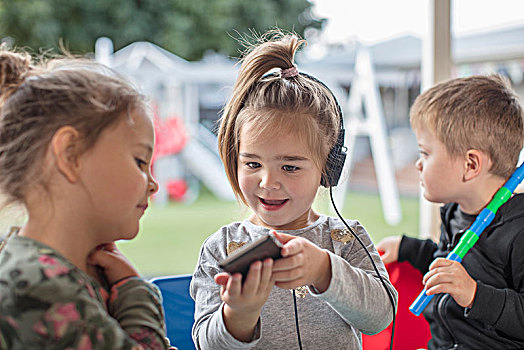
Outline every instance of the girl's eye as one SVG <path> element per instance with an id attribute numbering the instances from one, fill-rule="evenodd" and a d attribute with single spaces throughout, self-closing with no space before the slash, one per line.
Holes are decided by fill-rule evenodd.
<path id="1" fill-rule="evenodd" d="M 146 165 L 147 167 L 147 162 L 146 162 L 143 160 L 139 158 L 135 158 L 135 160 L 139 168 L 143 169 Z"/>
<path id="2" fill-rule="evenodd" d="M 285 171 L 288 172 L 294 172 L 300 169 L 298 168 L 300 167 L 289 165 L 285 165 L 281 168 Z"/>
<path id="3" fill-rule="evenodd" d="M 428 153 L 422 150 L 419 150 L 419 154 L 422 156 L 428 156 Z"/>
<path id="4" fill-rule="evenodd" d="M 248 167 L 252 169 L 255 169 L 260 167 L 261 165 L 259 163 L 255 162 L 248 162 L 246 163 L 247 167 Z"/>

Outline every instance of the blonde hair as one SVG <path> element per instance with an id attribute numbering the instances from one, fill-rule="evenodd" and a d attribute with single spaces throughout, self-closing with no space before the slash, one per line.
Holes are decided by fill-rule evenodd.
<path id="1" fill-rule="evenodd" d="M 123 118 L 128 118 L 131 111 L 141 108 L 145 110 L 145 99 L 130 84 L 105 67 L 88 60 L 63 57 L 47 61 L 33 62 L 29 54 L 0 49 L 0 168 L 2 172 L 0 176 L 0 190 L 5 197 L 2 204 L 24 203 L 24 192 L 30 183 L 38 183 L 47 188 L 44 179 L 42 161 L 53 136 L 59 128 L 68 125 L 78 130 L 82 138 L 83 153 L 94 145 L 102 131 Z"/>
<path id="2" fill-rule="evenodd" d="M 413 129 L 418 130 L 425 128 L 434 134 L 445 146 L 448 153 L 452 156 L 464 156 L 468 150 L 475 149 L 486 153 L 492 161 L 490 173 L 506 178 L 510 176 L 516 167 L 524 139 L 523 113 L 519 98 L 513 90 L 509 81 L 500 75 L 489 75 L 453 79 L 436 85 L 417 97 L 411 109 L 410 120 Z"/>
<path id="3" fill-rule="evenodd" d="M 286 34 L 277 30 L 268 32 L 249 47 L 241 62 L 240 71 L 231 96 L 224 109 L 218 133 L 219 153 L 224 164 L 227 176 L 235 194 L 242 201 L 246 203 L 239 186 L 237 171 L 241 128 L 247 123 L 256 123 L 256 137 L 269 132 L 278 135 L 291 131 L 308 144 L 312 159 L 325 176 L 325 164 L 330 150 L 336 142 L 340 121 L 337 103 L 333 95 L 326 86 L 317 80 L 304 74 L 283 77 L 277 72 L 269 72 L 274 69 L 285 70 L 294 67 L 294 58 L 297 51 L 305 42 L 293 34 Z"/>

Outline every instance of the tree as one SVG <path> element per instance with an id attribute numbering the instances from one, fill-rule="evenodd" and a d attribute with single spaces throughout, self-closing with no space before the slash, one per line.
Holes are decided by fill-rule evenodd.
<path id="1" fill-rule="evenodd" d="M 68 50 L 74 53 L 93 52 L 97 37 L 106 36 L 112 39 L 116 50 L 135 41 L 147 41 L 152 42 L 188 60 L 198 60 L 208 49 L 237 57 L 242 46 L 234 39 L 253 30 L 259 33 L 276 26 L 282 29 L 295 32 L 302 36 L 309 28 L 320 29 L 325 20 L 313 17 L 312 4 L 306 0 L 149 0 L 0 0 L 0 37 L 11 37 L 15 45 L 31 48 L 35 50 L 57 48 L 61 39 Z"/>

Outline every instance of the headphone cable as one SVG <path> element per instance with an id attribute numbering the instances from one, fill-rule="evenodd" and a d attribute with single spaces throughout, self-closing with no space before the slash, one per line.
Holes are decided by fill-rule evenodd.
<path id="1" fill-rule="evenodd" d="M 368 250 L 364 244 L 351 227 L 349 226 L 340 213 L 334 202 L 332 191 L 332 187 L 330 185 L 329 191 L 331 202 L 336 213 L 341 220 L 348 229 L 357 240 L 365 251 L 371 262 L 373 267 L 389 297 L 392 307 L 393 315 L 392 328 L 390 342 L 390 350 L 394 349 L 393 348 L 393 343 L 395 327 L 396 315 L 396 311 L 395 313 L 396 307 L 395 302 L 392 294 L 390 290 L 388 289 L 386 284 L 378 270 L 378 269 Z"/>
<path id="2" fill-rule="evenodd" d="M 396 314 L 395 310 L 396 310 L 395 302 L 393 296 L 384 281 L 376 266 L 376 265 L 369 252 L 361 240 L 356 234 L 353 229 L 349 226 L 340 213 L 337 208 L 334 201 L 332 192 L 332 188 L 330 185 L 329 190 L 331 202 L 336 213 L 341 220 L 348 229 L 357 240 L 363 248 L 370 260 L 374 269 L 389 297 L 392 307 L 393 314 L 392 327 L 389 350 L 393 349 L 394 332 L 395 330 Z M 302 350 L 301 336 L 299 327 L 298 312 L 295 289 L 293 289 L 293 297 L 296 329 L 298 345 L 300 350 Z"/>
<path id="3" fill-rule="evenodd" d="M 299 328 L 298 313 L 297 302 L 296 297 L 296 293 L 294 288 L 293 291 L 293 297 L 294 307 L 295 319 L 296 327 L 297 337 L 299 348 L 301 350 L 302 350 L 302 346 L 300 332 Z"/>

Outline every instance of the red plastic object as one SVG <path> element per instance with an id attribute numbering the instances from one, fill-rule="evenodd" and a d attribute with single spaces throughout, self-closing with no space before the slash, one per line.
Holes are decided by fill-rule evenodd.
<path id="1" fill-rule="evenodd" d="M 171 118 L 163 119 L 155 118 L 155 130 L 156 138 L 154 154 L 154 158 L 161 157 L 161 156 L 177 154 L 184 148 L 188 140 L 188 135 L 182 120 L 175 116 L 169 117 Z"/>
<path id="2" fill-rule="evenodd" d="M 188 188 L 187 182 L 183 180 L 179 179 L 180 180 L 172 180 L 167 183 L 167 190 L 170 198 L 176 201 L 183 201 L 187 192 Z"/>
<path id="3" fill-rule="evenodd" d="M 413 267 L 407 262 L 397 262 L 385 265 L 390 277 L 390 280 L 398 292 L 399 298 L 396 319 L 393 350 L 411 350 L 427 348 L 427 344 L 431 336 L 428 323 L 422 315 L 418 317 L 409 312 L 409 307 L 420 291 L 423 287 L 422 282 L 422 276 L 421 272 Z M 374 335 L 363 335 L 363 350 L 388 350 L 390 343 L 392 325 L 389 325 L 386 329 L 379 333 Z"/>

